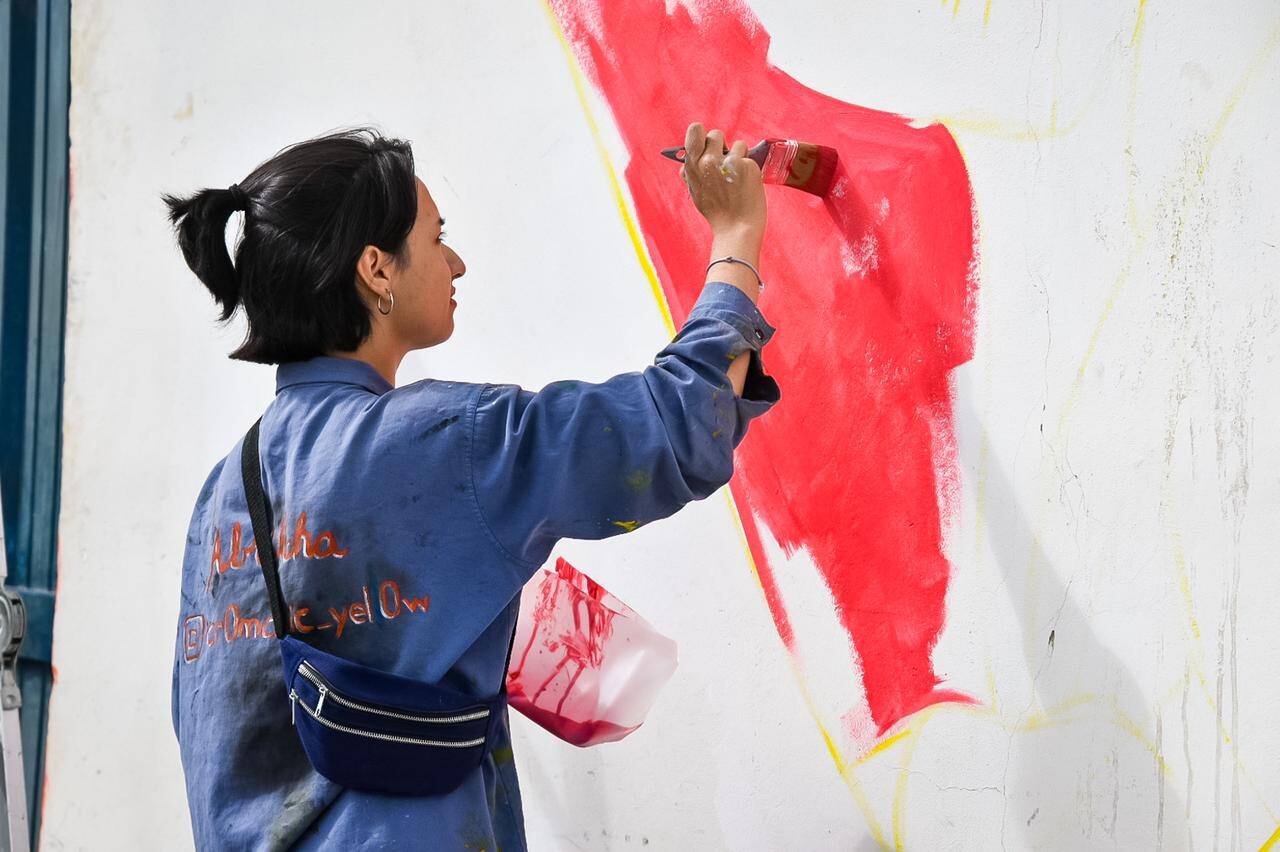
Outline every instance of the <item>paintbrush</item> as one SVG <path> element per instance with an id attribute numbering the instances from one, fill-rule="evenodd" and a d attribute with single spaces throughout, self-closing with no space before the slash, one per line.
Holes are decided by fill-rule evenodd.
<path id="1" fill-rule="evenodd" d="M 836 174 L 838 162 L 838 153 L 834 148 L 788 139 L 769 138 L 760 142 L 747 151 L 746 156 L 760 166 L 764 183 L 793 187 L 820 197 L 825 197 L 830 189 Z M 681 146 L 663 150 L 660 154 L 678 162 L 684 162 L 685 149 Z M 730 153 L 726 147 L 724 154 Z"/>

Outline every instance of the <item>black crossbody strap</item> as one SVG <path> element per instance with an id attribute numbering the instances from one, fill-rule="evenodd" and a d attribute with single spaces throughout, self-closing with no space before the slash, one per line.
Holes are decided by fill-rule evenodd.
<path id="1" fill-rule="evenodd" d="M 272 537 L 274 527 L 269 501 L 262 478 L 259 450 L 259 437 L 261 418 L 248 431 L 242 445 L 241 462 L 243 485 L 246 494 L 256 547 L 262 569 L 277 639 L 283 639 L 289 632 L 289 624 L 280 583 L 277 558 Z M 517 624 L 513 626 L 503 669 L 501 689 L 505 691 L 505 680 L 513 650 Z"/>
<path id="2" fill-rule="evenodd" d="M 519 608 L 517 605 L 517 612 L 515 622 L 512 627 L 511 635 L 509 640 L 506 658 L 502 671 L 500 688 L 500 692 L 506 693 L 506 681 L 513 652 L 516 633 L 519 625 Z"/>
<path id="3" fill-rule="evenodd" d="M 259 449 L 259 434 L 261 418 L 248 431 L 242 444 L 241 463 L 243 484 L 247 498 L 257 551 L 266 587 L 276 638 L 283 639 L 289 632 L 289 624 L 280 584 L 277 558 L 272 539 L 272 533 L 274 528 L 269 501 L 263 485 Z"/>

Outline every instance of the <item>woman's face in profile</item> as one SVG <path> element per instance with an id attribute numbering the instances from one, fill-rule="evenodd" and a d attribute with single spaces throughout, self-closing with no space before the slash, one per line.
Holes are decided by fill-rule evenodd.
<path id="1" fill-rule="evenodd" d="M 413 350 L 439 344 L 450 337 L 454 328 L 453 314 L 456 307 L 453 282 L 465 273 L 466 267 L 459 255 L 442 241 L 444 219 L 422 180 L 415 178 L 417 189 L 417 218 L 406 240 L 406 262 L 396 264 L 392 286 L 396 304 L 391 314 L 384 318 L 395 334 Z"/>

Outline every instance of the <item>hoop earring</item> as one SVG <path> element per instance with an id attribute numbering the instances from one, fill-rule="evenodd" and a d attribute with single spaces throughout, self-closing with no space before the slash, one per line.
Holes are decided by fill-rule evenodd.
<path id="1" fill-rule="evenodd" d="M 390 306 L 385 310 L 383 310 L 382 299 L 381 295 L 378 296 L 377 302 L 377 306 L 379 313 L 385 316 L 391 314 L 394 308 L 394 296 L 391 290 L 387 289 L 387 295 L 390 301 Z"/>

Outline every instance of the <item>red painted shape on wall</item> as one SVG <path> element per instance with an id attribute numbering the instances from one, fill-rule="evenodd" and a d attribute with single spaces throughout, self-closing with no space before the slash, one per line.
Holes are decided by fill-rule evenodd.
<path id="1" fill-rule="evenodd" d="M 748 8 L 732 1 L 668 9 L 662 0 L 553 0 L 552 8 L 586 72 L 607 101 L 632 159 L 625 173 L 645 238 L 677 325 L 685 319 L 700 291 L 711 235 L 693 209 L 675 166 L 656 152 L 682 143 L 686 125 L 694 119 L 748 141 L 777 135 L 835 147 L 843 171 L 826 202 L 794 190 L 770 186 L 768 230 L 761 264 L 768 289 L 761 307 L 779 331 L 767 353 L 767 366 L 782 387 L 783 399 L 770 415 L 755 423 L 738 453 L 733 490 L 768 602 L 782 639 L 792 647 L 791 625 L 762 542 L 757 516 L 788 553 L 807 549 L 835 599 L 837 613 L 862 661 L 864 693 L 879 731 L 931 703 L 966 698 L 941 689 L 929 656 L 943 625 L 949 566 L 942 552 L 942 514 L 955 471 L 949 371 L 972 357 L 975 237 L 970 186 L 963 160 L 949 132 L 939 125 L 916 129 L 900 116 L 848 104 L 805 87 L 767 61 L 769 37 Z"/>

